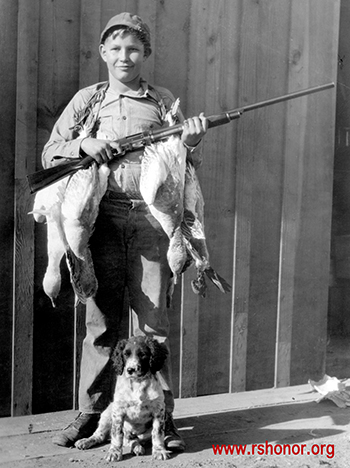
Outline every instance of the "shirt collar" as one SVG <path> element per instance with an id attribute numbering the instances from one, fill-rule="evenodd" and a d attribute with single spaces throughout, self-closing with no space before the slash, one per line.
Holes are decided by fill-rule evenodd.
<path id="1" fill-rule="evenodd" d="M 155 100 L 156 101 L 158 101 L 158 95 L 154 88 L 148 84 L 148 83 L 145 79 L 141 78 L 140 81 L 139 97 L 149 97 Z"/>
<path id="2" fill-rule="evenodd" d="M 153 87 L 149 85 L 147 81 L 143 78 L 141 76 L 140 81 L 140 85 L 139 89 L 137 93 L 124 93 L 120 94 L 123 96 L 127 96 L 135 98 L 146 98 L 148 97 L 153 99 L 158 102 L 158 97 L 156 92 Z"/>

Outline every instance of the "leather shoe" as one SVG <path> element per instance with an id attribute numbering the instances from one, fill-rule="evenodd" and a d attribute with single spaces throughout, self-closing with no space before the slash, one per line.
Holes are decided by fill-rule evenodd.
<path id="1" fill-rule="evenodd" d="M 98 425 L 100 414 L 79 413 L 75 420 L 68 425 L 63 431 L 56 435 L 52 438 L 52 442 L 57 445 L 65 447 L 72 447 L 77 440 L 87 437 L 91 436 L 96 429 Z"/>

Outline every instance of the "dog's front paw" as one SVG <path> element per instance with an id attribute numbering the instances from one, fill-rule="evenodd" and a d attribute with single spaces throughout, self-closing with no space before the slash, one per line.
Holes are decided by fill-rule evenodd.
<path id="1" fill-rule="evenodd" d="M 105 460 L 109 461 L 110 462 L 114 462 L 121 461 L 123 457 L 122 453 L 122 449 L 114 448 L 111 447 L 108 452 L 105 458 Z"/>
<path id="2" fill-rule="evenodd" d="M 75 442 L 75 447 L 81 450 L 85 450 L 88 449 L 94 445 L 94 442 L 89 438 L 83 438 L 85 439 L 81 439 Z"/>
<path id="3" fill-rule="evenodd" d="M 167 460 L 169 457 L 170 459 L 170 453 L 172 453 L 168 451 L 164 448 L 157 448 L 152 450 L 152 455 L 153 459 L 158 460 Z"/>

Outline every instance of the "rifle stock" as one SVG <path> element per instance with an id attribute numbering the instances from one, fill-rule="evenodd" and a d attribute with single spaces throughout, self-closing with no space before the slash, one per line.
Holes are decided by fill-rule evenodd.
<path id="1" fill-rule="evenodd" d="M 88 168 L 94 160 L 90 155 L 82 159 L 75 159 L 70 162 L 52 167 L 47 169 L 41 170 L 27 176 L 30 192 L 33 194 L 62 179 L 67 176 L 72 175 L 79 170 Z M 208 129 L 226 124 L 238 118 L 245 112 L 268 106 L 325 90 L 335 87 L 334 83 L 328 83 L 328 84 L 317 86 L 256 103 L 232 110 L 218 115 L 213 115 L 208 117 Z M 123 149 L 122 154 L 115 151 L 114 156 L 116 158 L 121 157 L 127 152 L 142 148 L 148 144 L 156 142 L 165 139 L 174 134 L 181 134 L 183 130 L 183 124 L 178 124 L 167 128 L 135 134 L 118 141 Z"/>

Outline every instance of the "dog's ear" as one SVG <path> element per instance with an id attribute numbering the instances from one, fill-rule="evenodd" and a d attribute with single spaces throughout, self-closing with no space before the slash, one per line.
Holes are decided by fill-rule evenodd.
<path id="1" fill-rule="evenodd" d="M 162 368 L 166 359 L 168 355 L 168 351 L 165 345 L 152 338 L 146 338 L 146 342 L 151 352 L 150 365 L 150 370 L 153 375 Z"/>
<path id="2" fill-rule="evenodd" d="M 127 343 L 127 340 L 122 340 L 117 343 L 117 344 L 112 354 L 111 359 L 113 363 L 113 367 L 115 368 L 117 374 L 120 375 L 123 373 L 124 367 L 123 351 Z"/>

